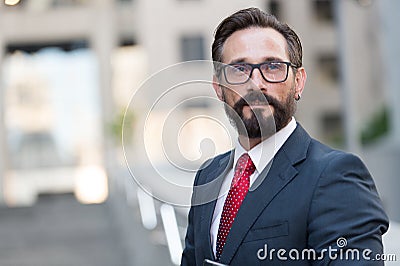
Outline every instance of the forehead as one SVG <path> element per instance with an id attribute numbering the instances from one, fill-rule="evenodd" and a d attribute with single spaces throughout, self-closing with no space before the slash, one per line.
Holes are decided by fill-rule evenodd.
<path id="1" fill-rule="evenodd" d="M 223 47 L 222 58 L 223 63 L 230 63 L 240 61 L 251 63 L 259 63 L 272 58 L 285 61 L 289 61 L 289 58 L 287 50 L 287 42 L 281 33 L 272 28 L 267 28 L 254 27 L 241 30 L 235 32 L 230 36 L 226 40 Z"/>

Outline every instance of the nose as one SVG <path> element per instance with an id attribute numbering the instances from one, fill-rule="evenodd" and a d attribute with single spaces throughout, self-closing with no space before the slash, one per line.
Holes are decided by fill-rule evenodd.
<path id="1" fill-rule="evenodd" d="M 251 76 L 252 85 L 253 85 L 252 87 L 256 86 L 259 90 L 265 90 L 265 82 L 266 82 L 263 77 L 260 70 L 261 69 L 255 68 Z"/>

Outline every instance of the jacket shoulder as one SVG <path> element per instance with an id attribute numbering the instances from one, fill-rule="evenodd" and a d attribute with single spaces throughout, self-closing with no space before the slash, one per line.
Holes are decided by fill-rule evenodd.
<path id="1" fill-rule="evenodd" d="M 225 162 L 226 165 L 233 154 L 233 150 L 228 150 L 230 151 L 225 152 L 207 160 L 202 164 L 198 170 L 196 175 L 194 184 L 197 185 L 202 183 L 206 181 L 200 177 L 205 176 L 206 176 L 211 173 L 222 167 Z"/>

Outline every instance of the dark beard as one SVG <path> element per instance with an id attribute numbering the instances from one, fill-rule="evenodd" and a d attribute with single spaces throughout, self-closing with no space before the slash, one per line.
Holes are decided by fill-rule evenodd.
<path id="1" fill-rule="evenodd" d="M 279 102 L 278 100 L 268 95 L 264 94 L 260 91 L 251 91 L 235 103 L 233 107 L 231 107 L 227 104 L 225 104 L 225 111 L 231 123 L 237 130 L 239 135 L 246 136 L 251 139 L 258 138 L 268 138 L 286 126 L 296 111 L 296 106 L 294 98 L 294 89 L 292 89 L 284 103 Z M 254 104 L 261 105 L 269 105 L 274 107 L 273 115 L 266 115 L 265 112 L 269 112 L 271 111 L 259 108 L 251 108 L 252 113 L 250 118 L 244 118 L 243 113 L 243 107 L 254 105 Z"/>

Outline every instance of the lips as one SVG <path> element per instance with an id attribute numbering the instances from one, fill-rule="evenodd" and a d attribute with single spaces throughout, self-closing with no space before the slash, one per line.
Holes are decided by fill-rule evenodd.
<path id="1" fill-rule="evenodd" d="M 247 102 L 243 102 L 243 104 L 239 107 L 243 108 L 246 107 L 246 106 L 251 108 L 264 107 L 273 106 L 273 104 L 268 102 L 266 100 L 264 101 L 259 101 Z"/>
<path id="2" fill-rule="evenodd" d="M 250 91 L 250 92 L 241 98 L 234 104 L 233 108 L 241 117 L 243 114 L 243 108 L 247 106 L 251 108 L 260 108 L 268 106 L 274 107 L 274 109 L 278 108 L 279 104 L 279 102 L 274 98 L 270 96 L 259 91 Z"/>
<path id="3" fill-rule="evenodd" d="M 260 102 L 258 101 L 256 102 L 247 103 L 243 106 L 267 106 L 270 105 L 266 102 Z"/>

